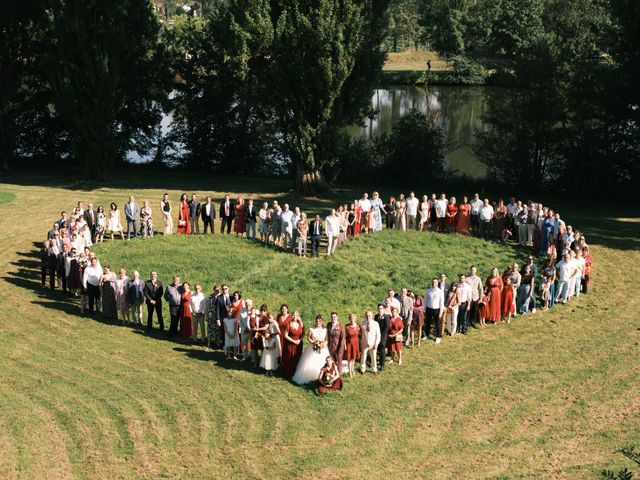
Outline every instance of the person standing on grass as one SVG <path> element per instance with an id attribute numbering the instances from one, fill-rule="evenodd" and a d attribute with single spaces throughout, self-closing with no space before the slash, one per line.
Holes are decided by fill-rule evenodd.
<path id="1" fill-rule="evenodd" d="M 303 350 L 303 345 L 302 341 L 304 333 L 304 329 L 299 311 L 295 311 L 284 333 L 284 342 L 282 348 L 282 366 L 284 378 L 291 379 L 294 375 Z"/>
<path id="2" fill-rule="evenodd" d="M 391 363 L 395 361 L 400 365 L 402 365 L 402 351 L 403 337 L 402 333 L 404 327 L 402 319 L 399 314 L 399 309 L 394 306 L 391 309 L 391 318 L 389 326 L 388 343 L 388 350 L 392 356 Z"/>
<path id="3" fill-rule="evenodd" d="M 269 237 L 269 210 L 267 202 L 263 202 L 263 207 L 259 210 L 258 215 L 258 232 L 260 236 L 260 241 L 268 243 Z"/>
<path id="4" fill-rule="evenodd" d="M 236 237 L 242 237 L 246 234 L 245 211 L 245 205 L 243 197 L 238 197 L 236 201 L 235 207 L 234 224 L 234 232 L 236 235 Z"/>
<path id="5" fill-rule="evenodd" d="M 518 288 L 517 293 L 516 309 L 520 314 L 525 315 L 529 312 L 529 308 L 532 298 L 535 294 L 535 278 L 529 265 L 525 265 L 523 274 L 521 277 L 521 282 Z"/>
<path id="6" fill-rule="evenodd" d="M 444 193 L 442 193 L 439 199 L 435 201 L 436 219 L 436 232 L 442 232 L 444 231 L 447 215 L 447 207 L 449 202 Z"/>
<path id="7" fill-rule="evenodd" d="M 307 257 L 307 236 L 309 229 L 309 225 L 307 221 L 307 217 L 306 213 L 302 212 L 299 219 L 297 223 L 297 232 L 298 252 L 298 256 L 303 257 Z"/>
<path id="8" fill-rule="evenodd" d="M 435 329 L 435 342 L 440 344 L 441 340 L 439 336 L 441 329 L 441 313 L 444 308 L 444 303 L 445 299 L 443 291 L 439 286 L 439 282 L 437 278 L 433 278 L 431 288 L 427 289 L 425 296 L 425 328 L 423 340 L 427 340 L 430 334 L 431 326 L 434 325 Z"/>
<path id="9" fill-rule="evenodd" d="M 406 213 L 407 229 L 412 230 L 416 230 L 417 226 L 417 219 L 419 200 L 415 196 L 415 194 L 412 190 L 406 200 Z"/>
<path id="10" fill-rule="evenodd" d="M 352 313 L 349 316 L 349 322 L 345 328 L 345 342 L 347 362 L 349 377 L 352 378 L 355 376 L 355 361 L 361 358 L 360 345 L 360 334 L 361 328 L 358 324 L 356 315 Z"/>
<path id="11" fill-rule="evenodd" d="M 193 340 L 194 342 L 198 341 L 198 333 L 200 330 L 200 340 L 203 344 L 205 341 L 205 316 L 207 304 L 207 300 L 205 296 L 202 292 L 202 287 L 200 283 L 196 283 L 194 286 L 195 292 L 191 295 L 190 302 L 189 300 L 193 324 Z"/>
<path id="12" fill-rule="evenodd" d="M 566 303 L 568 298 L 568 292 L 570 280 L 574 272 L 571 263 L 569 253 L 564 253 L 562 259 L 556 264 L 557 280 L 558 278 L 557 291 L 554 303 Z"/>
<path id="13" fill-rule="evenodd" d="M 108 218 L 107 229 L 110 233 L 111 240 L 113 241 L 115 234 L 120 234 L 122 240 L 124 240 L 124 235 L 123 228 L 121 224 L 120 212 L 116 204 L 112 202 L 110 205 L 110 209 Z"/>
<path id="14" fill-rule="evenodd" d="M 220 205 L 219 214 L 221 222 L 220 231 L 221 235 L 224 232 L 226 226 L 227 234 L 230 234 L 232 224 L 235 213 L 235 207 L 234 203 L 230 199 L 230 195 L 226 194 L 224 199 Z"/>
<path id="15" fill-rule="evenodd" d="M 127 298 L 130 284 L 130 278 L 126 275 L 126 271 L 124 268 L 120 268 L 118 277 L 117 277 L 115 282 L 116 294 L 116 302 L 118 315 L 125 324 L 129 324 L 131 319 L 130 312 L 130 306 Z"/>
<path id="16" fill-rule="evenodd" d="M 131 317 L 135 325 L 142 325 L 142 306 L 144 302 L 144 283 L 140 278 L 139 272 L 136 269 L 133 273 L 133 278 L 130 282 L 127 294 L 127 299 L 131 309 Z"/>
<path id="17" fill-rule="evenodd" d="M 164 290 L 162 282 L 157 277 L 157 273 L 155 270 L 150 272 L 150 279 L 145 283 L 144 294 L 147 305 L 147 310 L 148 314 L 147 319 L 147 331 L 152 331 L 153 317 L 154 311 L 157 315 L 160 332 L 164 332 L 164 324 L 162 314 L 162 301 Z"/>
<path id="18" fill-rule="evenodd" d="M 283 236 L 282 247 L 285 250 L 292 248 L 292 243 L 293 227 L 292 222 L 294 213 L 290 210 L 289 206 L 286 202 L 283 207 L 283 210 L 280 216 L 282 223 L 282 232 Z"/>
<path id="19" fill-rule="evenodd" d="M 181 298 L 183 292 L 183 288 L 180 281 L 180 276 L 175 275 L 171 284 L 166 289 L 164 293 L 164 298 L 167 302 L 169 306 L 170 318 L 169 334 L 173 336 L 178 333 L 178 329 L 180 316 Z"/>
<path id="20" fill-rule="evenodd" d="M 311 257 L 318 257 L 319 254 L 321 238 L 323 233 L 323 225 L 321 220 L 320 215 L 316 214 L 314 220 L 310 224 L 311 251 Z"/>
<path id="21" fill-rule="evenodd" d="M 214 233 L 214 226 L 216 215 L 215 210 L 215 206 L 213 205 L 211 197 L 207 195 L 205 204 L 201 205 L 200 211 L 204 227 L 204 234 L 207 234 L 208 229 L 211 235 L 215 234 Z"/>
<path id="22" fill-rule="evenodd" d="M 187 234 L 191 234 L 191 226 L 189 222 L 189 204 L 187 200 L 187 196 L 184 192 L 180 198 L 179 208 L 178 213 L 178 224 L 177 233 Z"/>
<path id="23" fill-rule="evenodd" d="M 474 265 L 470 267 L 470 272 L 466 279 L 467 282 L 471 288 L 471 308 L 469 312 L 469 322 L 473 327 L 479 323 L 479 302 L 483 295 L 483 283 L 481 278 L 477 274 L 477 267 Z"/>
<path id="24" fill-rule="evenodd" d="M 244 210 L 246 230 L 246 238 L 256 239 L 256 228 L 257 212 L 252 199 L 250 198 L 247 205 Z"/>
<path id="25" fill-rule="evenodd" d="M 413 312 L 414 302 L 412 298 L 408 295 L 408 288 L 401 288 L 401 295 L 399 300 L 400 306 L 400 315 L 403 321 L 403 338 L 407 346 L 408 346 L 410 342 L 410 338 L 411 326 L 413 318 Z"/>
<path id="26" fill-rule="evenodd" d="M 480 211 L 483 205 L 483 201 L 479 199 L 479 194 L 475 193 L 473 198 L 471 202 L 471 211 L 470 222 L 472 234 L 475 236 L 480 236 Z"/>
<path id="27" fill-rule="evenodd" d="M 327 238 L 328 243 L 327 250 L 327 255 L 329 256 L 335 252 L 338 236 L 340 229 L 340 220 L 337 214 L 335 209 L 332 209 L 330 213 L 325 220 L 325 230 Z"/>
<path id="28" fill-rule="evenodd" d="M 222 288 L 219 284 L 213 286 L 212 294 L 208 297 L 207 302 L 206 318 L 207 320 L 207 348 L 221 348 L 223 344 L 222 325 L 222 320 L 219 314 L 218 302 L 221 301 L 221 294 Z"/>
<path id="29" fill-rule="evenodd" d="M 378 375 L 377 362 L 377 352 L 381 337 L 379 323 L 374 320 L 372 311 L 368 310 L 365 313 L 365 320 L 360 324 L 361 338 L 360 374 L 364 374 L 366 371 L 367 355 L 369 355 L 371 368 L 374 375 Z"/>
<path id="30" fill-rule="evenodd" d="M 132 233 L 134 238 L 137 238 L 138 228 L 138 219 L 139 211 L 138 204 L 136 203 L 133 195 L 130 195 L 128 201 L 125 205 L 124 211 L 127 224 L 127 240 L 130 240 Z"/>
<path id="31" fill-rule="evenodd" d="M 199 220 L 201 208 L 201 205 L 197 198 L 196 194 L 192 194 L 191 199 L 188 203 L 189 207 L 189 214 L 190 230 L 191 234 L 200 234 L 199 224 Z"/>
<path id="32" fill-rule="evenodd" d="M 458 315 L 457 322 L 459 330 L 462 334 L 466 334 L 468 329 L 468 319 L 472 303 L 472 289 L 467 280 L 466 274 L 459 274 L 458 295 L 460 304 L 458 310 Z"/>
<path id="33" fill-rule="evenodd" d="M 149 238 L 153 237 L 153 225 L 152 210 L 147 200 L 143 200 L 143 206 L 140 210 L 140 233 L 143 238 Z"/>
<path id="34" fill-rule="evenodd" d="M 395 203 L 395 223 L 396 229 L 400 230 L 404 232 L 406 231 L 406 203 L 404 195 L 400 193 L 396 202 Z"/>
<path id="35" fill-rule="evenodd" d="M 102 275 L 102 270 L 99 265 L 97 258 L 93 257 L 90 261 L 90 265 L 85 268 L 83 274 L 83 286 L 88 296 L 88 308 L 90 313 L 93 313 L 97 302 L 100 302 L 100 279 Z"/>
<path id="36" fill-rule="evenodd" d="M 111 270 L 109 265 L 105 265 L 103 269 L 103 273 L 100 279 L 102 309 L 103 319 L 117 319 L 116 294 L 116 276 Z"/>
<path id="37" fill-rule="evenodd" d="M 452 196 L 449 203 L 446 208 L 446 229 L 448 233 L 456 233 L 456 228 L 458 216 L 458 207 L 456 197 Z"/>
<path id="38" fill-rule="evenodd" d="M 379 365 L 378 372 L 382 372 L 385 368 L 389 326 L 390 322 L 390 315 L 385 312 L 385 304 L 379 303 L 377 309 L 377 313 L 374 318 L 380 329 L 380 340 L 377 351 L 377 358 Z"/>
<path id="39" fill-rule="evenodd" d="M 457 331 L 457 319 L 460 300 L 459 301 L 458 287 L 456 283 L 452 283 L 449 289 L 445 303 L 445 309 L 442 314 L 442 320 L 443 325 L 446 324 L 446 328 L 448 332 L 449 336 L 454 336 Z"/>
<path id="40" fill-rule="evenodd" d="M 497 324 L 501 318 L 501 295 L 503 287 L 503 282 L 496 267 L 492 269 L 491 275 L 487 279 L 485 284 L 489 291 L 488 295 L 489 301 L 487 315 L 485 319 Z"/>
<path id="41" fill-rule="evenodd" d="M 164 235 L 170 235 L 173 233 L 173 229 L 172 210 L 170 202 L 167 193 L 164 193 L 160 202 L 160 211 L 162 212 L 164 219 Z"/>
<path id="42" fill-rule="evenodd" d="M 367 192 L 364 192 L 362 198 L 359 202 L 360 207 L 361 211 L 361 216 L 362 224 L 364 228 L 364 233 L 367 233 L 369 230 L 370 220 L 370 216 L 372 208 L 371 202 Z"/>
<path id="43" fill-rule="evenodd" d="M 338 367 L 340 372 L 342 371 L 342 362 L 345 349 L 345 327 L 339 320 L 337 312 L 331 312 L 331 320 L 327 325 L 327 344 L 330 355 Z"/>
<path id="44" fill-rule="evenodd" d="M 299 233 L 298 230 L 298 223 L 301 217 L 301 212 L 300 208 L 296 206 L 293 211 L 293 214 L 291 220 L 292 232 L 291 239 L 290 252 L 294 254 L 298 246 L 298 242 L 297 241 Z"/>
<path id="45" fill-rule="evenodd" d="M 193 336 L 193 323 L 190 302 L 192 294 L 189 283 L 185 281 L 182 285 L 182 292 L 180 296 L 179 319 L 180 317 L 179 335 L 182 337 L 191 339 Z"/>
<path id="46" fill-rule="evenodd" d="M 479 214 L 480 230 L 480 237 L 486 240 L 490 239 L 492 222 L 494 215 L 494 209 L 492 205 L 490 205 L 489 200 L 485 198 Z"/>

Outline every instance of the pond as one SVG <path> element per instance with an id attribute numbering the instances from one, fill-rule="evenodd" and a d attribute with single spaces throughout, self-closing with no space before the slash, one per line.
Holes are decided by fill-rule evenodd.
<path id="1" fill-rule="evenodd" d="M 482 119 L 486 106 L 486 100 L 482 88 L 472 87 L 436 86 L 432 87 L 408 86 L 391 86 L 375 90 L 372 100 L 372 105 L 377 114 L 373 120 L 365 118 L 362 126 L 353 126 L 346 129 L 351 135 L 372 138 L 391 131 L 393 123 L 413 109 L 426 113 L 436 113 L 436 124 L 444 129 L 448 142 L 448 148 L 445 156 L 447 164 L 450 168 L 457 170 L 459 174 L 465 174 L 473 178 L 483 178 L 486 174 L 486 167 L 477 161 L 472 149 L 476 131 L 484 128 Z"/>

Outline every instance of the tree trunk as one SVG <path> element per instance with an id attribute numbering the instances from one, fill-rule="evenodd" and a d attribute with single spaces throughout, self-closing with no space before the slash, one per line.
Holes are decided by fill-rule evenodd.
<path id="1" fill-rule="evenodd" d="M 329 185 L 320 169 L 308 169 L 303 161 L 298 161 L 296 164 L 296 190 L 304 196 L 316 196 L 329 190 Z"/>

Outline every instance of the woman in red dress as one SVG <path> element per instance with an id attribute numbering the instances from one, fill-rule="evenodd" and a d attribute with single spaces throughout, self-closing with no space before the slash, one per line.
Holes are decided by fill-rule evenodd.
<path id="1" fill-rule="evenodd" d="M 392 363 L 395 359 L 398 363 L 398 365 L 402 365 L 402 346 L 403 340 L 402 336 L 404 325 L 401 316 L 400 318 L 398 308 L 394 306 L 391 309 L 391 319 L 389 324 L 388 339 L 388 347 L 389 351 L 392 355 Z"/>
<path id="2" fill-rule="evenodd" d="M 515 311 L 514 294 L 514 289 L 511 283 L 511 278 L 510 274 L 505 275 L 507 276 L 503 276 L 504 287 L 502 291 L 502 296 L 501 300 L 502 304 L 501 308 L 502 314 L 502 320 L 504 321 L 506 316 L 506 322 L 510 324 L 512 315 Z"/>
<path id="3" fill-rule="evenodd" d="M 236 202 L 235 209 L 234 227 L 234 231 L 236 235 L 241 237 L 245 234 L 246 230 L 245 208 L 244 201 L 243 197 L 239 197 Z"/>
<path id="4" fill-rule="evenodd" d="M 353 236 L 356 237 L 360 234 L 361 229 L 362 211 L 358 200 L 355 200 L 355 219 L 353 229 Z"/>
<path id="5" fill-rule="evenodd" d="M 468 201 L 468 197 L 464 195 L 462 204 L 459 205 L 458 210 L 458 216 L 456 228 L 457 233 L 464 235 L 470 235 L 470 216 L 472 208 L 470 203 Z"/>
<path id="6" fill-rule="evenodd" d="M 324 394 L 330 391 L 334 391 L 341 390 L 343 386 L 340 373 L 338 368 L 330 356 L 328 356 L 324 367 L 322 368 L 318 377 L 318 387 L 315 392 L 320 395 Z"/>
<path id="7" fill-rule="evenodd" d="M 183 193 L 181 196 L 180 201 L 178 212 L 178 222 L 177 233 L 187 234 L 191 233 L 190 227 L 189 214 L 189 205 L 187 199 L 187 195 Z"/>
<path id="8" fill-rule="evenodd" d="M 489 301 L 488 306 L 488 311 L 485 320 L 491 321 L 495 323 L 499 322 L 501 317 L 501 295 L 503 288 L 503 283 L 500 277 L 498 269 L 494 267 L 491 274 L 487 279 L 485 284 L 488 289 L 488 297 Z"/>
<path id="9" fill-rule="evenodd" d="M 457 218 L 458 210 L 458 206 L 455 197 L 451 197 L 450 201 L 447 206 L 445 211 L 446 215 L 446 231 L 449 233 L 455 233 L 456 229 Z"/>
<path id="10" fill-rule="evenodd" d="M 279 331 L 280 337 L 281 345 L 284 345 L 284 335 L 288 328 L 290 322 L 292 318 L 291 314 L 289 314 L 288 306 L 285 304 L 283 304 L 280 309 L 280 313 L 277 317 L 276 320 L 278 324 L 280 332 Z M 284 359 L 280 359 L 283 370 L 285 367 L 283 363 Z"/>
<path id="11" fill-rule="evenodd" d="M 179 314 L 179 335 L 182 337 L 189 338 L 193 337 L 193 331 L 192 316 L 190 306 L 191 292 L 189 282 L 184 282 L 182 286 L 183 292 L 181 295 L 181 300 Z"/>
<path id="12" fill-rule="evenodd" d="M 357 322 L 357 316 L 353 313 L 349 315 L 349 322 L 345 328 L 345 341 L 349 375 L 352 379 L 355 374 L 355 361 L 360 358 L 360 341 L 359 337 L 360 331 L 360 327 Z"/>
<path id="13" fill-rule="evenodd" d="M 282 356 L 282 368 L 285 378 L 290 379 L 292 378 L 295 372 L 302 353 L 303 342 L 302 341 L 304 330 L 300 314 L 298 311 L 295 311 L 284 335 L 284 340 Z"/>

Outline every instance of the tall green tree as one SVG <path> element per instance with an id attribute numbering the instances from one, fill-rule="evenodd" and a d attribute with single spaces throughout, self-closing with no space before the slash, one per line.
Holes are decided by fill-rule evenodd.
<path id="1" fill-rule="evenodd" d="M 322 0 L 314 2 L 300 2 L 293 0 L 280 0 L 276 12 L 275 32 L 271 76 L 274 88 L 271 101 L 276 112 L 286 152 L 291 160 L 297 189 L 304 194 L 311 195 L 326 190 L 328 186 L 323 170 L 324 165 L 335 160 L 334 151 L 331 147 L 337 128 L 370 100 L 373 89 L 365 80 L 381 68 L 380 37 L 372 29 L 377 27 L 375 15 L 381 15 L 387 22 L 386 13 L 387 2 L 346 0 Z M 354 86 L 352 90 L 345 88 L 348 80 Z"/>
<path id="2" fill-rule="evenodd" d="M 113 166 L 122 162 L 129 148 L 144 153 L 152 147 L 161 115 L 161 105 L 168 93 L 169 81 L 167 69 L 163 68 L 163 53 L 158 41 L 159 23 L 148 0 L 114 0 L 107 2 L 95 0 L 56 0 L 48 11 L 51 24 L 49 46 L 46 52 L 46 64 L 53 95 L 53 103 L 72 138 L 74 155 L 86 178 L 104 179 Z"/>

